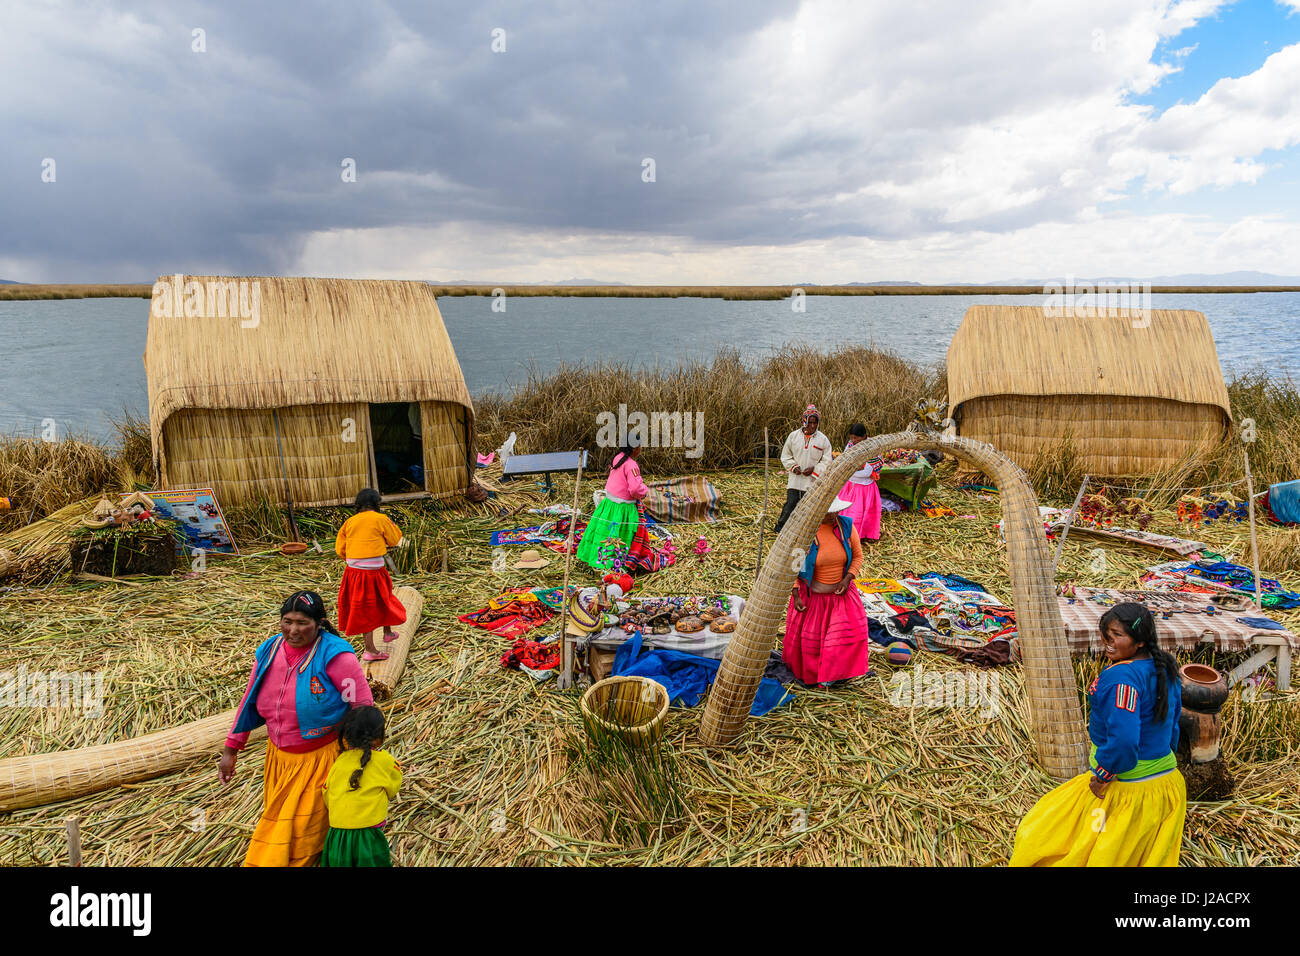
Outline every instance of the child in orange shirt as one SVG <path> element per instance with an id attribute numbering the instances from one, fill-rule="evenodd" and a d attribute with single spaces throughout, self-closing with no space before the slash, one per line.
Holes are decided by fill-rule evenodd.
<path id="1" fill-rule="evenodd" d="M 366 488 L 358 493 L 355 504 L 356 513 L 343 524 L 336 539 L 336 551 L 347 563 L 339 590 L 338 609 L 340 630 L 345 636 L 364 634 L 366 650 L 362 657 L 364 661 L 386 660 L 389 655 L 376 649 L 372 632 L 382 626 L 385 643 L 397 637 L 392 628 L 406 621 L 405 609 L 393 592 L 391 579 L 384 560 L 387 549 L 407 544 L 396 524 L 379 510 L 383 500 L 377 490 Z"/>

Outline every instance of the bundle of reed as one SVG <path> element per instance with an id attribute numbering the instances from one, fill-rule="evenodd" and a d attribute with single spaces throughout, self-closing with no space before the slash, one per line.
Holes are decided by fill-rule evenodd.
<path id="1" fill-rule="evenodd" d="M 27 582 L 46 580 L 70 566 L 69 549 L 74 529 L 81 526 L 81 519 L 86 516 L 99 498 L 95 496 L 74 502 L 48 515 L 0 536 L 0 547 L 13 554 L 7 571 L 0 571 L 0 576 Z"/>
<path id="2" fill-rule="evenodd" d="M 0 759 L 0 812 L 67 800 L 117 786 L 134 783 L 173 772 L 200 757 L 217 754 L 237 714 L 232 710 L 173 728 L 115 743 L 56 753 Z M 404 586 L 395 592 L 407 611 L 407 621 L 397 629 L 400 637 L 390 644 L 390 660 L 370 665 L 366 673 L 378 700 L 388 698 L 403 673 L 412 636 L 419 626 L 423 600 L 416 590 Z"/>

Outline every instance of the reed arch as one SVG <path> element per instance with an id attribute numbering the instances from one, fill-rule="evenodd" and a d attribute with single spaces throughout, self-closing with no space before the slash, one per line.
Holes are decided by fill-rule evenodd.
<path id="1" fill-rule="evenodd" d="M 793 549 L 806 547 L 841 487 L 868 459 L 894 449 L 938 450 L 965 460 L 992 478 L 1000 493 L 1014 604 L 1030 706 L 1031 730 L 1039 762 L 1054 779 L 1064 780 L 1086 769 L 1086 741 L 1077 685 L 1056 597 L 1051 557 L 1039 518 L 1037 497 L 1024 471 L 990 445 L 959 437 L 911 431 L 873 437 L 853 446 L 840 456 L 808 491 L 772 545 L 723 660 L 703 714 L 700 736 L 704 745 L 719 746 L 733 743 L 744 725 L 785 611 L 796 573 L 792 567 Z"/>

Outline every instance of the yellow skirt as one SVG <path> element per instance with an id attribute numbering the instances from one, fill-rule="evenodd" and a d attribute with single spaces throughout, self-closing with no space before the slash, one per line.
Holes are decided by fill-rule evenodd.
<path id="1" fill-rule="evenodd" d="M 1177 866 L 1186 809 L 1186 785 L 1181 773 L 1175 770 L 1156 778 L 1137 782 L 1114 781 L 1101 801 L 1089 789 L 1090 772 L 1079 775 L 1044 795 L 1020 822 L 1010 863 L 1014 867 L 1049 866 L 1094 867 Z"/>
<path id="2" fill-rule="evenodd" d="M 317 864 L 329 828 L 327 811 L 323 798 L 323 791 L 330 769 L 339 752 L 339 744 L 336 740 L 313 751 L 297 754 L 281 751 L 268 741 L 264 772 L 264 810 L 250 841 L 243 866 L 269 867 L 312 866 Z"/>

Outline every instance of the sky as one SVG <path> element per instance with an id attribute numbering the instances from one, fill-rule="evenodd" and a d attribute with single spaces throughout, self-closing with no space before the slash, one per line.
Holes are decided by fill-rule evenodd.
<path id="1" fill-rule="evenodd" d="M 1139 277 L 1246 270 L 1300 276 L 1300 0 L 935 0 L 913 5 L 871 0 L 464 3 L 317 1 L 308 17 L 296 3 L 0 0 L 0 278 L 31 282 L 145 282 L 169 273 L 430 279 L 435 281 L 552 282 L 579 278 L 638 284 L 771 284 L 891 281 L 974 282 L 1073 276 Z"/>

